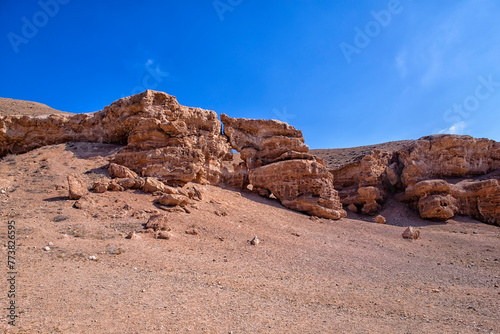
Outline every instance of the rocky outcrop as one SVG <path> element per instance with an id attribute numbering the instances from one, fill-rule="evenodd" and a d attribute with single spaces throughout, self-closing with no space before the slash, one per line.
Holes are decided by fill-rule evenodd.
<path id="1" fill-rule="evenodd" d="M 383 151 L 375 149 L 368 154 L 359 158 L 354 162 L 336 169 L 329 170 L 333 176 L 333 182 L 335 187 L 338 191 L 343 205 L 355 205 L 358 211 L 366 214 L 373 215 L 380 211 L 389 191 L 391 186 L 394 187 L 399 183 L 398 170 L 398 165 L 394 162 L 395 158 L 394 152 Z"/>
<path id="2" fill-rule="evenodd" d="M 459 214 L 469 216 L 484 222 L 500 224 L 497 186 L 499 177 L 491 174 L 500 170 L 500 144 L 491 140 L 473 138 L 469 136 L 447 135 L 426 136 L 416 141 L 406 143 L 405 147 L 394 150 L 383 150 L 375 149 L 342 166 L 331 169 L 334 184 L 344 205 L 348 206 L 351 211 L 366 214 L 375 214 L 379 212 L 388 196 L 400 192 L 396 197 L 408 203 L 425 219 L 445 221 Z M 451 184 L 442 178 L 454 180 Z"/>
<path id="3" fill-rule="evenodd" d="M 143 93 L 120 99 L 96 113 L 71 115 L 67 114 L 57 114 L 41 116 L 0 116 L 0 157 L 9 153 L 22 153 L 42 146 L 75 141 L 124 144 L 127 146 L 116 155 L 116 163 L 128 167 L 139 175 L 159 177 L 174 184 L 182 184 L 192 181 L 203 183 L 218 184 L 222 176 L 222 161 L 231 159 L 231 152 L 226 137 L 221 134 L 221 124 L 215 112 L 201 109 L 182 106 L 177 102 L 176 98 L 165 93 L 148 90 Z"/>
<path id="4" fill-rule="evenodd" d="M 224 125 L 224 133 L 228 136 L 231 146 L 240 153 L 248 174 L 248 181 L 259 194 L 268 196 L 273 195 L 277 197 L 284 206 L 294 210 L 306 212 L 312 215 L 332 219 L 339 219 L 346 216 L 346 212 L 342 208 L 337 192 L 333 187 L 332 176 L 320 161 L 310 154 L 300 131 L 285 123 L 274 120 L 255 120 L 229 117 L 223 114 L 221 118 Z M 245 179 L 241 175 L 238 179 Z"/>
<path id="5" fill-rule="evenodd" d="M 500 170 L 500 143 L 486 139 L 479 139 L 468 136 L 450 135 L 434 135 L 421 138 L 405 149 L 399 152 L 399 160 L 402 166 L 401 179 L 404 186 L 411 186 L 422 180 L 436 178 L 444 178 L 448 177 L 463 178 L 469 177 L 475 175 L 483 175 L 491 172 L 495 170 Z"/>

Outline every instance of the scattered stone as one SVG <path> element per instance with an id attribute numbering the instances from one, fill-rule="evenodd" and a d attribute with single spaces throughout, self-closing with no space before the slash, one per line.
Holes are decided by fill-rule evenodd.
<path id="1" fill-rule="evenodd" d="M 95 193 L 105 193 L 108 189 L 109 182 L 100 181 L 95 183 L 94 182 L 93 187 L 92 187 Z"/>
<path id="2" fill-rule="evenodd" d="M 125 238 L 128 239 L 140 239 L 140 237 L 135 231 L 131 231 Z"/>
<path id="3" fill-rule="evenodd" d="M 143 187 L 142 190 L 147 193 L 164 192 L 165 189 L 166 191 L 166 185 L 162 182 L 155 178 L 150 177 L 146 177 L 148 178 L 145 178 L 145 182 Z"/>
<path id="4" fill-rule="evenodd" d="M 108 186 L 108 190 L 111 191 L 124 191 L 125 189 L 125 188 L 118 184 L 114 181 L 112 181 Z"/>
<path id="5" fill-rule="evenodd" d="M 223 216 L 227 216 L 227 212 L 218 210 L 216 210 L 215 212 L 214 210 L 215 215 L 219 216 L 219 217 Z"/>
<path id="6" fill-rule="evenodd" d="M 172 238 L 172 234 L 168 232 L 164 231 L 158 231 L 155 236 L 157 239 L 161 239 L 168 240 Z"/>
<path id="7" fill-rule="evenodd" d="M 98 259 L 96 256 L 92 255 L 90 257 L 89 255 L 89 260 L 93 261 L 97 261 Z"/>
<path id="8" fill-rule="evenodd" d="M 251 245 L 257 245 L 261 242 L 260 241 L 256 235 L 251 241 L 250 240 Z"/>
<path id="9" fill-rule="evenodd" d="M 145 226 L 146 229 L 153 229 L 153 231 L 169 231 L 171 230 L 167 223 L 169 218 L 165 215 L 158 215 L 160 214 L 151 216 Z"/>
<path id="10" fill-rule="evenodd" d="M 358 209 L 356 205 L 352 203 L 348 205 L 347 208 L 349 210 L 354 213 L 358 213 Z"/>
<path id="11" fill-rule="evenodd" d="M 412 227 L 408 227 L 403 233 L 402 236 L 403 238 L 412 240 L 416 240 L 420 238 L 420 231 Z"/>
<path id="12" fill-rule="evenodd" d="M 161 210 L 166 211 L 172 213 L 187 213 L 185 209 L 185 207 L 177 206 L 170 206 L 158 205 L 158 206 Z"/>
<path id="13" fill-rule="evenodd" d="M 52 249 L 48 246 L 46 246 L 42 248 L 44 251 L 49 251 Z"/>
<path id="14" fill-rule="evenodd" d="M 72 199 L 77 200 L 84 196 L 88 192 L 83 181 L 78 174 L 71 174 L 66 178 L 68 179 L 69 191 L 69 198 Z"/>
<path id="15" fill-rule="evenodd" d="M 124 166 L 119 165 L 111 162 L 108 168 L 108 171 L 111 177 L 116 178 L 134 178 L 138 177 L 137 173 L 136 173 L 130 169 Z"/>
<path id="16" fill-rule="evenodd" d="M 191 200 L 187 197 L 183 195 L 167 194 L 165 194 L 155 201 L 163 205 L 170 206 L 177 206 L 177 205 L 182 207 L 187 205 L 191 203 Z"/>
<path id="17" fill-rule="evenodd" d="M 185 233 L 191 235 L 198 235 L 199 233 L 199 231 L 195 228 L 190 228 L 186 230 Z"/>
<path id="18" fill-rule="evenodd" d="M 380 224 L 384 224 L 386 223 L 386 219 L 385 217 L 381 215 L 377 215 L 374 219 L 375 222 Z"/>

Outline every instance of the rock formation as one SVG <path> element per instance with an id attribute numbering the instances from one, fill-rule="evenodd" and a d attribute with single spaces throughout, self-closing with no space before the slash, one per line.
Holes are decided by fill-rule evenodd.
<path id="1" fill-rule="evenodd" d="M 220 181 L 222 174 L 222 161 L 232 158 L 226 138 L 221 134 L 221 125 L 215 112 L 201 109 L 182 106 L 177 102 L 176 98 L 165 93 L 148 90 L 143 93 L 120 99 L 96 113 L 71 115 L 65 114 L 56 114 L 41 116 L 0 116 L 0 157 L 10 153 L 22 153 L 43 146 L 75 141 L 124 144 L 126 147 L 116 155 L 116 162 L 120 165 L 126 166 L 142 176 L 152 176 L 162 178 L 169 182 L 182 184 L 192 181 L 216 184 Z"/>
<path id="2" fill-rule="evenodd" d="M 221 118 L 224 125 L 224 133 L 228 136 L 231 146 L 240 153 L 248 174 L 248 182 L 262 195 L 275 195 L 283 205 L 294 210 L 306 212 L 312 215 L 332 219 L 339 219 L 346 216 L 346 212 L 342 208 L 337 192 L 333 187 L 332 176 L 321 162 L 308 152 L 308 148 L 305 144 L 301 131 L 285 123 L 274 120 L 255 120 L 229 117 L 223 114 Z M 245 179 L 241 174 L 241 163 L 239 169 L 239 179 Z"/>
<path id="3" fill-rule="evenodd" d="M 25 152 L 43 146 L 75 141 L 123 144 L 122 149 L 116 153 L 109 167 L 110 178 L 102 178 L 91 187 L 98 193 L 138 188 L 149 193 L 159 193 L 158 205 L 184 206 L 191 202 L 197 191 L 176 187 L 192 182 L 228 185 L 244 189 L 251 185 L 252 190 L 264 196 L 275 195 L 285 207 L 322 217 L 336 219 L 346 216 L 343 205 L 353 212 L 376 215 L 381 209 L 389 195 L 408 203 L 426 219 L 445 221 L 458 214 L 469 216 L 484 222 L 500 225 L 500 144 L 492 140 L 453 135 L 435 135 L 387 146 L 383 149 L 365 149 L 363 154 L 343 164 L 334 161 L 329 171 L 322 160 L 311 154 L 300 131 L 285 123 L 273 120 L 255 120 L 232 118 L 222 114 L 224 132 L 215 112 L 201 109 L 181 106 L 174 97 L 162 92 L 148 91 L 121 99 L 95 113 L 75 114 L 58 112 L 48 115 L 0 115 L 0 156 Z M 70 175 L 68 180 L 71 199 L 77 199 L 85 195 L 86 187 L 76 175 Z M 234 160 L 231 147 L 239 151 Z M 75 205 L 83 205 L 85 197 Z"/>
<path id="4" fill-rule="evenodd" d="M 396 198 L 406 202 L 421 214 L 422 218 L 444 222 L 457 214 L 465 215 L 492 224 L 500 224 L 500 193 L 498 188 L 500 165 L 500 144 L 491 140 L 473 138 L 469 136 L 447 135 L 435 135 L 425 137 L 407 144 L 404 148 L 383 151 L 375 149 L 349 163 L 330 170 L 333 176 L 333 182 L 344 205 L 348 206 L 351 211 L 367 214 L 375 214 L 380 211 L 386 199 L 390 194 L 400 192 Z M 445 181 L 449 179 L 453 182 Z"/>

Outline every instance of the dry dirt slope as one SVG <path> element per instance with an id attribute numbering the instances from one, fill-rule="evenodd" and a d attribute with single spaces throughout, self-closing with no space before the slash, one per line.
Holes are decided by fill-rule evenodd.
<path id="1" fill-rule="evenodd" d="M 382 213 L 389 219 L 386 225 L 373 224 L 370 218 L 353 215 L 339 221 L 313 220 L 307 216 L 285 209 L 275 201 L 227 189 L 196 185 L 204 197 L 190 213 L 166 213 L 153 205 L 153 196 L 134 191 L 90 194 L 82 209 L 76 209 L 68 198 L 65 175 L 78 172 L 88 184 L 108 173 L 103 168 L 119 147 L 111 145 L 69 143 L 40 149 L 18 156 L 8 156 L 0 161 L 0 204 L 2 257 L 6 257 L 6 220 L 15 219 L 17 227 L 19 273 L 17 284 L 18 323 L 15 328 L 7 325 L 4 312 L 0 317 L 0 322 L 8 333 L 147 333 L 154 332 L 187 333 L 450 333 L 499 333 L 500 235 L 498 228 L 460 217 L 445 224 L 433 224 L 422 220 L 400 203 L 390 201 Z M 128 240 L 123 237 L 131 230 L 141 232 L 149 217 L 157 212 L 166 215 L 173 239 L 156 241 L 150 234 L 140 233 L 141 239 Z M 423 239 L 413 242 L 403 240 L 400 235 L 407 225 L 420 226 Z M 249 242 L 256 234 L 262 242 L 254 247 Z M 188 228 L 197 228 L 199 235 L 191 235 L 184 233 Z M 7 283 L 2 279 L 0 290 L 7 291 Z M 2 304 L 6 303 L 6 294 L 2 293 Z M 41 249 L 50 244 L 49 252 Z"/>

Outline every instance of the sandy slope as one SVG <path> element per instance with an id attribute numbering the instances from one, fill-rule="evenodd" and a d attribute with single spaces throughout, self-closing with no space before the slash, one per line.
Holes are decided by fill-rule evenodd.
<path id="1" fill-rule="evenodd" d="M 58 114 L 67 114 L 67 113 L 52 108 L 44 104 L 35 102 L 27 101 L 5 98 L 0 97 L 0 116 L 13 115 L 35 115 Z"/>
<path id="2" fill-rule="evenodd" d="M 500 228 L 459 217 L 443 225 L 424 221 L 401 203 L 389 201 L 382 213 L 388 218 L 388 225 L 372 223 L 372 218 L 353 215 L 339 221 L 316 219 L 285 209 L 277 202 L 248 193 L 195 184 L 204 197 L 191 214 L 168 213 L 153 206 L 153 195 L 133 191 L 89 194 L 90 202 L 80 210 L 67 197 L 66 174 L 81 173 L 88 185 L 108 173 L 103 168 L 120 146 L 71 143 L 40 149 L 18 156 L 8 156 L 0 161 L 0 193 L 2 259 L 6 259 L 7 221 L 14 218 L 17 226 L 18 259 L 17 304 L 20 317 L 16 328 L 7 326 L 4 311 L 0 316 L 0 327 L 11 333 L 295 333 L 499 333 L 500 279 Z M 147 233 L 139 233 L 142 239 L 128 240 L 123 237 L 131 230 L 141 232 L 150 215 L 158 212 L 167 215 L 173 239 L 157 240 Z M 401 234 L 408 225 L 421 227 L 422 239 L 414 242 L 402 239 Z M 2 309 L 6 302 L 7 282 L 3 278 L 0 285 Z M 256 235 L 263 241 L 254 247 L 248 242 Z M 199 235 L 187 235 L 185 230 L 194 227 L 199 231 Z M 50 251 L 41 250 L 51 242 Z M 96 256 L 97 261 L 89 260 L 89 256 Z"/>

